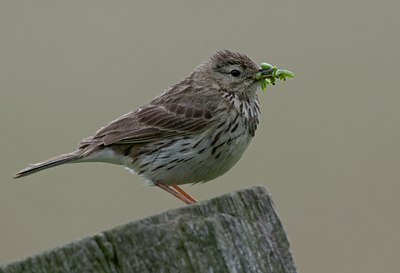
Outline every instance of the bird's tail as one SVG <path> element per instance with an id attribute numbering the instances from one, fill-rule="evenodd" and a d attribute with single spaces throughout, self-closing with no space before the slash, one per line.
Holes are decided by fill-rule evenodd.
<path id="1" fill-rule="evenodd" d="M 37 163 L 28 165 L 27 167 L 21 170 L 13 176 L 15 177 L 13 178 L 18 178 L 29 175 L 42 170 L 60 165 L 68 163 L 71 163 L 81 158 L 78 155 L 78 153 L 79 152 L 75 151 L 70 153 L 60 155 L 42 162 Z"/>

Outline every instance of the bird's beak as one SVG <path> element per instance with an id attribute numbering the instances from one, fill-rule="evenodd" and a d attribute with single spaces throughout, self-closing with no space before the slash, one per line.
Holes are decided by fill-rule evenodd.
<path id="1" fill-rule="evenodd" d="M 261 69 L 254 75 L 254 79 L 257 80 L 265 79 L 269 78 L 273 78 L 274 67 L 272 67 L 268 69 Z"/>

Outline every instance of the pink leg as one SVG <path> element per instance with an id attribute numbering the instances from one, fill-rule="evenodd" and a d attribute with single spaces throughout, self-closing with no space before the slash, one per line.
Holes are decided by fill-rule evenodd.
<path id="1" fill-rule="evenodd" d="M 187 204 L 191 204 L 194 203 L 194 202 L 181 193 L 178 192 L 173 189 L 170 188 L 170 187 L 163 183 L 155 183 L 156 186 L 162 189 L 171 194 L 180 200 Z"/>
<path id="2" fill-rule="evenodd" d="M 173 188 L 178 192 L 183 195 L 193 203 L 196 203 L 197 201 L 196 199 L 186 192 L 181 188 L 177 185 L 173 185 L 172 188 Z"/>

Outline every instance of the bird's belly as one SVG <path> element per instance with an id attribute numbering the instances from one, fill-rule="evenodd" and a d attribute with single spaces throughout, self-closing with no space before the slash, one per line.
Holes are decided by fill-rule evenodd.
<path id="1" fill-rule="evenodd" d="M 231 135 L 219 138 L 218 142 L 213 141 L 213 136 L 207 137 L 201 136 L 179 140 L 172 145 L 163 148 L 154 153 L 150 153 L 142 158 L 138 163 L 128 167 L 146 179 L 151 185 L 158 181 L 168 185 L 175 185 L 204 182 L 214 179 L 225 173 L 235 165 L 242 156 L 252 137 L 242 132 L 241 134 Z"/>

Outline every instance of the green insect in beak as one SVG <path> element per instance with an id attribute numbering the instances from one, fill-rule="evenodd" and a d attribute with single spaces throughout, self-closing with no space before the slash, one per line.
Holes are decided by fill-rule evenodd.
<path id="1" fill-rule="evenodd" d="M 294 73 L 288 70 L 284 69 L 279 69 L 275 66 L 273 66 L 270 64 L 264 62 L 262 63 L 261 64 L 261 68 L 259 72 L 255 75 L 255 79 L 260 81 L 261 88 L 264 92 L 266 89 L 267 85 L 275 85 L 275 80 L 277 79 L 285 81 L 294 77 Z"/>

